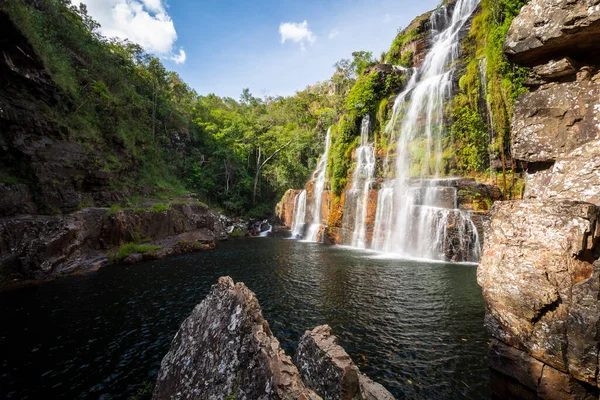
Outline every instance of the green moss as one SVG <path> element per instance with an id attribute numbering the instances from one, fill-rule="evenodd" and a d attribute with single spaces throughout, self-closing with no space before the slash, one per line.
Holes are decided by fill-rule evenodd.
<path id="1" fill-rule="evenodd" d="M 403 66 L 408 68 L 412 66 L 413 64 L 414 55 L 413 51 L 408 50 L 410 51 L 405 51 L 402 55 L 395 63 L 397 65 Z"/>
<path id="2" fill-rule="evenodd" d="M 248 231 L 247 229 L 242 229 L 237 227 L 236 226 L 232 232 L 228 234 L 229 237 L 234 238 L 243 237 L 247 236 L 249 232 Z"/>
<path id="3" fill-rule="evenodd" d="M 104 217 L 106 219 L 107 219 L 111 216 L 123 210 L 122 206 L 119 204 L 114 204 L 105 212 Z"/>
<path id="4" fill-rule="evenodd" d="M 151 254 L 162 247 L 159 246 L 147 244 L 128 243 L 123 245 L 115 252 L 110 254 L 109 257 L 112 262 L 117 262 L 121 261 L 126 258 L 130 255 L 135 253 L 144 254 L 149 253 Z"/>
<path id="5" fill-rule="evenodd" d="M 168 211 L 171 207 L 171 204 L 165 203 L 155 203 L 151 206 L 151 210 L 154 212 L 164 212 Z"/>
<path id="6" fill-rule="evenodd" d="M 402 32 L 397 35 L 387 55 L 386 60 L 389 63 L 396 65 L 404 65 L 408 67 L 412 65 L 412 52 L 410 52 L 411 63 L 407 65 L 402 63 L 407 61 L 405 57 L 406 52 L 403 53 L 404 47 L 408 44 L 418 39 L 422 36 L 417 27 L 410 29 Z"/>
<path id="7" fill-rule="evenodd" d="M 458 172 L 467 173 L 482 172 L 489 168 L 489 154 L 493 152 L 502 159 L 507 159 L 510 153 L 512 107 L 518 96 L 528 90 L 522 85 L 528 73 L 527 69 L 515 66 L 506 60 L 502 48 L 510 24 L 526 0 L 481 0 L 481 12 L 474 17 L 469 35 L 463 40 L 462 52 L 465 68 L 459 80 L 460 92 L 454 97 L 451 108 L 452 120 L 451 130 L 454 150 L 456 154 L 451 167 Z M 482 82 L 480 67 L 480 60 L 485 57 L 488 66 L 484 72 L 486 80 Z M 489 128 L 494 129 L 495 143 L 489 143 Z M 488 109 L 490 110 L 493 127 L 487 127 Z M 482 98 L 483 92 L 488 94 L 486 98 Z M 505 166 L 504 174 L 509 167 Z M 487 87 L 482 86 L 487 81 Z"/>
<path id="8" fill-rule="evenodd" d="M 353 149 L 352 144 L 357 136 L 358 130 L 357 123 L 347 115 L 341 117 L 339 124 L 332 129 L 332 144 L 330 152 L 329 173 L 331 188 L 334 194 L 338 195 L 342 192 L 346 185 L 348 172 L 351 166 L 351 159 L 350 155 Z"/>
<path id="9" fill-rule="evenodd" d="M 106 156 L 106 161 L 104 164 L 103 171 L 112 172 L 117 171 L 121 168 L 121 164 L 119 160 L 115 155 L 110 154 Z"/>

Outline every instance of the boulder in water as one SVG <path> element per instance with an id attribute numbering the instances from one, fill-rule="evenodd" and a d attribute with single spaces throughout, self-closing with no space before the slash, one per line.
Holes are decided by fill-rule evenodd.
<path id="1" fill-rule="evenodd" d="M 360 399 L 369 400 L 386 400 L 395 398 L 384 387 L 374 382 L 362 374 L 347 353 L 338 343 L 337 337 L 332 334 L 331 328 L 327 325 L 323 325 L 306 332 L 300 341 L 295 358 L 295 362 L 298 366 L 303 379 L 307 386 L 325 399 L 338 400 Z"/>
<path id="2" fill-rule="evenodd" d="M 312 391 L 306 388 L 296 367 L 281 348 L 279 342 L 272 334 L 267 321 L 263 318 L 261 308 L 255 295 L 242 283 L 235 284 L 230 277 L 222 277 L 203 301 L 197 305 L 190 316 L 184 321 L 172 342 L 170 350 L 162 361 L 153 398 L 158 399 L 224 399 L 228 398 L 245 399 L 320 399 Z"/>

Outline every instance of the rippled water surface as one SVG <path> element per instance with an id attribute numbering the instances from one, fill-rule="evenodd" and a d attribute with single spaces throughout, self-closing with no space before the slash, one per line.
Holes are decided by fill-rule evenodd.
<path id="1" fill-rule="evenodd" d="M 0 396 L 7 399 L 43 398 L 130 398 L 144 382 L 153 382 L 161 360 L 180 324 L 203 298 L 220 275 L 231 275 L 235 281 L 243 281 L 257 294 L 265 316 L 288 354 L 292 354 L 302 333 L 320 324 L 330 324 L 344 347 L 365 373 L 388 388 L 398 399 L 489 399 L 489 376 L 484 357 L 488 338 L 482 330 L 484 308 L 480 289 L 476 286 L 476 266 L 383 259 L 369 253 L 273 238 L 232 240 L 221 244 L 216 251 L 191 254 L 132 266 L 110 266 L 93 273 L 65 278 L 42 285 L 0 292 Z"/>

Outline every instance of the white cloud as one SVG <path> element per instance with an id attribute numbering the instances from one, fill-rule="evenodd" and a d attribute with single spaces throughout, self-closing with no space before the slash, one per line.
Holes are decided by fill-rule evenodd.
<path id="1" fill-rule="evenodd" d="M 279 28 L 279 32 L 281 36 L 281 43 L 283 44 L 288 40 L 293 42 L 298 43 L 303 51 L 305 50 L 305 44 L 307 43 L 312 45 L 316 40 L 316 37 L 313 32 L 308 29 L 308 24 L 306 20 L 301 23 L 295 23 L 289 22 L 285 23 L 281 23 Z"/>
<path id="2" fill-rule="evenodd" d="M 186 59 L 186 54 L 184 50 L 180 48 L 179 53 L 179 54 L 174 55 L 169 59 L 171 60 L 177 64 L 181 64 L 185 63 Z"/>
<path id="3" fill-rule="evenodd" d="M 339 34 L 339 31 L 335 29 L 334 29 L 332 30 L 331 30 L 328 36 L 329 39 L 332 40 L 336 38 Z"/>
<path id="4" fill-rule="evenodd" d="M 391 22 L 392 20 L 392 18 L 390 14 L 388 12 L 384 17 L 383 22 L 387 24 Z"/>
<path id="5" fill-rule="evenodd" d="M 177 39 L 177 35 L 173 21 L 166 11 L 164 0 L 71 0 L 75 4 L 82 2 L 87 6 L 89 14 L 101 24 L 100 32 L 105 36 L 129 40 L 140 45 L 147 51 L 167 60 L 171 60 L 177 63 L 184 63 L 186 58 L 185 51 L 181 48 L 177 53 L 175 44 Z"/>

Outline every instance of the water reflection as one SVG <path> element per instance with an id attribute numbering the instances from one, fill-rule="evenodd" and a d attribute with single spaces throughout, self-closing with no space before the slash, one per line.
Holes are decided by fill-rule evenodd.
<path id="1" fill-rule="evenodd" d="M 219 276 L 230 275 L 237 281 L 243 281 L 257 294 L 273 330 L 287 352 L 292 354 L 299 338 L 305 330 L 324 323 L 330 324 L 346 349 L 364 372 L 390 389 L 398 398 L 415 399 L 480 399 L 489 397 L 488 373 L 484 358 L 487 338 L 482 331 L 483 301 L 475 280 L 475 266 L 421 263 L 414 261 L 373 259 L 368 253 L 293 241 L 268 238 L 230 241 L 213 252 L 193 254 L 131 266 L 112 266 L 88 275 L 70 277 L 43 285 L 0 293 L 1 314 L 0 335 L 0 384 L 3 398 L 128 398 L 145 381 L 153 381 L 158 367 L 179 325 L 202 299 Z"/>

